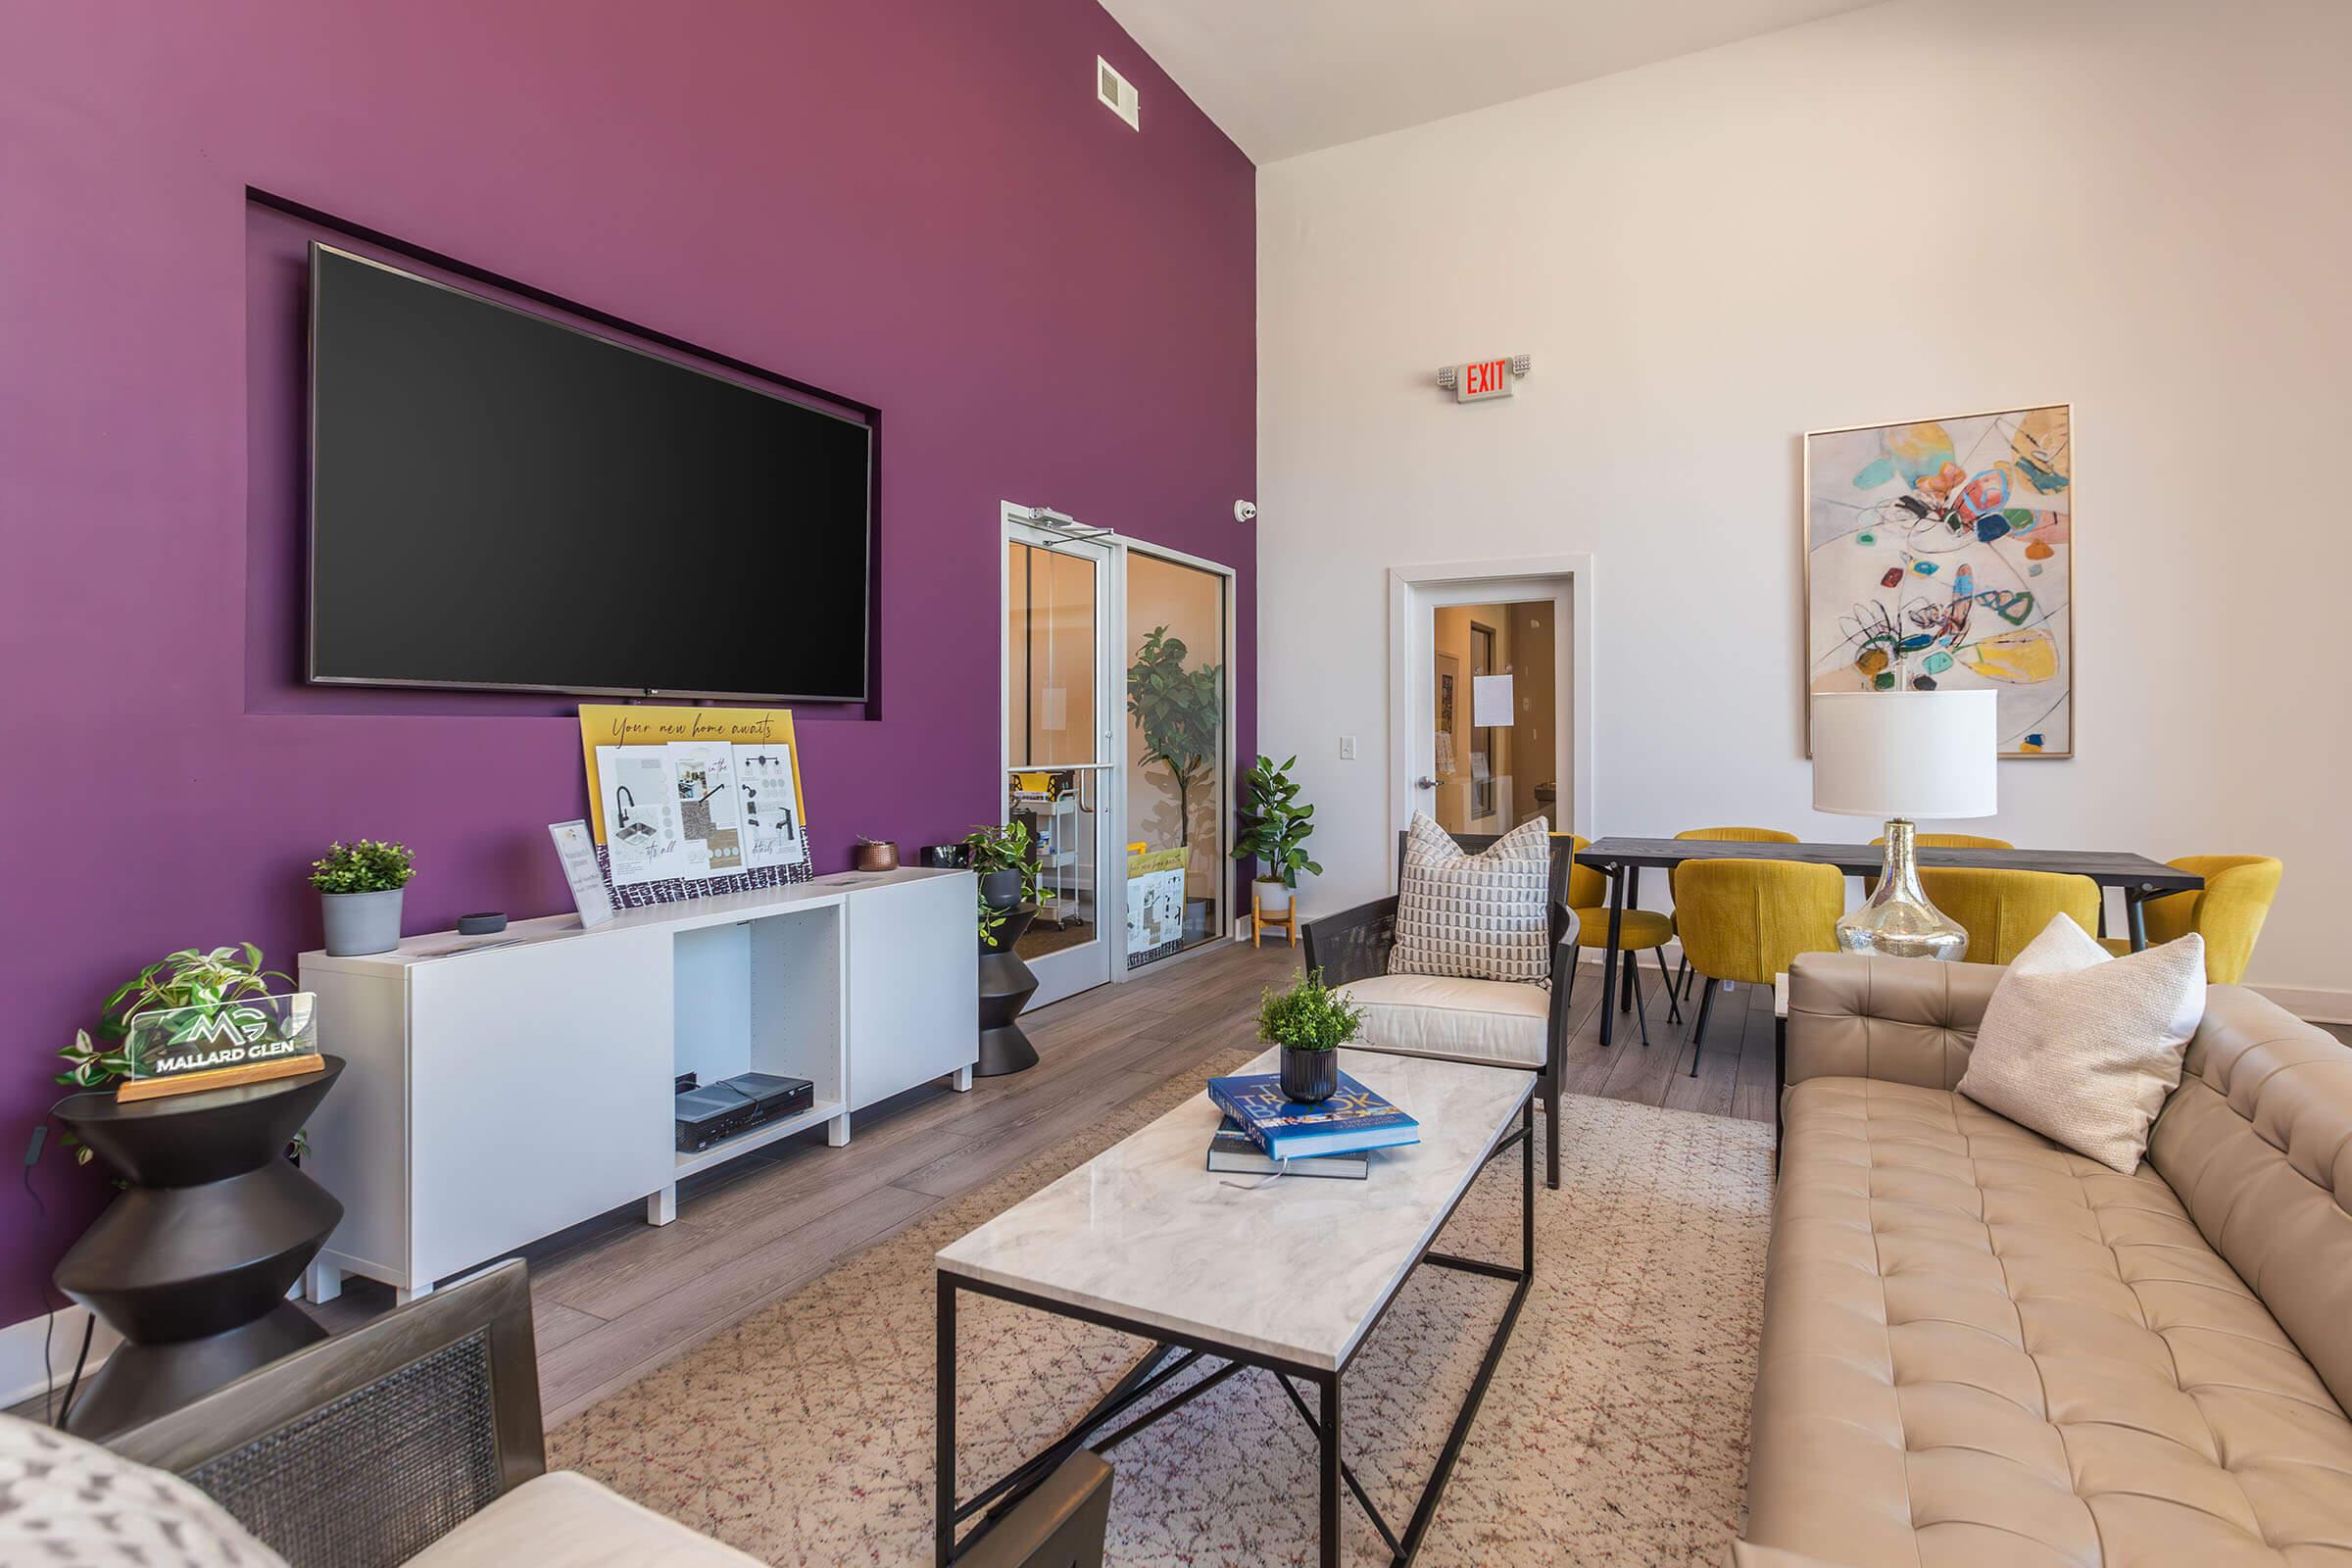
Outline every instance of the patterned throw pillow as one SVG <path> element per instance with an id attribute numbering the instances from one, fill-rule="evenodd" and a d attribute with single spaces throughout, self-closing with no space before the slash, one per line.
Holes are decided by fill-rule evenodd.
<path id="1" fill-rule="evenodd" d="M 1409 826 L 1389 972 L 1548 984 L 1550 969 L 1548 906 L 1551 851 L 1548 819 L 1539 817 L 1510 831 L 1482 853 L 1467 854 L 1428 815 L 1416 812 Z"/>
<path id="2" fill-rule="evenodd" d="M 2206 993 L 2204 942 L 2196 933 L 2126 956 L 2113 956 L 2068 916 L 2060 913 L 2010 964 L 1989 999 L 1958 1091 L 1973 1101 L 2087 1157 L 2128 1175 L 2142 1159 L 2153 1121 L 2180 1081 L 2186 1045 L 2202 1018 Z"/>
<path id="3" fill-rule="evenodd" d="M 0 1415 L 0 1563 L 97 1568 L 287 1568 L 281 1557 L 244 1531 L 220 1505 L 178 1477 L 121 1458 L 105 1448 L 29 1422 Z"/>

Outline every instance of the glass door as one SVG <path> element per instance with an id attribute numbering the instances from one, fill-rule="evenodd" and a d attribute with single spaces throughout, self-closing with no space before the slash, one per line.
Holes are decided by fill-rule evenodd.
<path id="1" fill-rule="evenodd" d="M 1013 945 L 1040 982 L 1030 1005 L 1041 1005 L 1109 980 L 1112 949 L 1104 924 L 1117 916 L 1104 898 L 1111 813 L 1104 808 L 1116 773 L 1111 748 L 1115 729 L 1109 674 L 1108 548 L 1092 541 L 1068 538 L 1007 520 L 1004 547 L 1005 634 L 1004 670 L 1005 818 L 1030 828 L 1041 893 L 1034 916 Z"/>
<path id="2" fill-rule="evenodd" d="M 1499 834 L 1541 815 L 1564 833 L 1568 804 L 1562 781 L 1567 750 L 1561 740 L 1564 588 L 1558 596 L 1430 605 L 1424 630 L 1430 658 L 1414 758 L 1413 804 L 1452 834 Z M 1506 583 L 1475 587 L 1535 586 Z"/>
<path id="3" fill-rule="evenodd" d="M 1223 568 L 1132 544 L 1123 551 L 1124 839 L 1125 965 L 1132 970 L 1227 936 L 1232 924 L 1229 897 L 1235 869 L 1229 854 L 1231 572 Z"/>

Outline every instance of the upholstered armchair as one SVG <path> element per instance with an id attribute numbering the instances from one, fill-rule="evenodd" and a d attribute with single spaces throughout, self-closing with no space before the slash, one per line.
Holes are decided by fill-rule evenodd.
<path id="1" fill-rule="evenodd" d="M 1524 1068 L 1537 1074 L 1536 1094 L 1549 1122 L 1545 1155 L 1547 1187 L 1559 1187 L 1559 1102 L 1569 1025 L 1568 1004 L 1578 954 L 1579 922 L 1564 897 L 1574 852 L 1566 839 L 1553 840 L 1549 897 L 1550 985 L 1388 973 L 1398 900 L 1392 896 L 1303 924 L 1304 966 L 1365 1010 L 1365 1037 L 1356 1044 L 1364 1050 Z M 1494 844 L 1495 835 L 1454 835 L 1463 850 L 1474 853 Z M 1405 835 L 1399 834 L 1398 851 L 1400 873 Z"/>
<path id="2" fill-rule="evenodd" d="M 755 1560 L 569 1472 L 546 1473 L 528 1276 L 521 1260 L 511 1260 L 250 1373 L 148 1424 L 109 1437 L 106 1446 L 124 1459 L 180 1477 L 220 1505 L 250 1536 L 299 1568 L 470 1568 L 476 1564 L 657 1563 L 662 1568 L 751 1568 Z M 1098 1568 L 1102 1564 L 1112 1471 L 1097 1454 L 1082 1450 L 1009 1503 L 957 1560 L 961 1568 Z M 13 1561 L 6 1528 L 0 1525 L 0 1560 Z"/>

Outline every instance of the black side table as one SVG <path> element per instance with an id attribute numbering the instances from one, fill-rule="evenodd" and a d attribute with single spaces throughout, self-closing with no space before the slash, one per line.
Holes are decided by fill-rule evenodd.
<path id="1" fill-rule="evenodd" d="M 57 1114 L 117 1174 L 129 1183 L 57 1264 L 56 1287 L 121 1333 L 125 1341 L 79 1392 L 68 1419 L 69 1431 L 98 1440 L 184 1404 L 236 1377 L 327 1335 L 285 1295 L 342 1218 L 342 1203 L 283 1157 L 286 1145 L 318 1105 L 342 1071 L 343 1059 L 326 1055 L 323 1070 L 303 1076 L 126 1103 L 102 1091 L 73 1096 Z"/>
<path id="2" fill-rule="evenodd" d="M 1009 911 L 996 933 L 996 941 L 981 937 L 979 968 L 979 1036 L 977 1060 L 972 1070 L 975 1077 L 1006 1075 L 1027 1069 L 1039 1060 L 1037 1052 L 1015 1020 L 1038 987 L 1038 979 L 1012 948 L 1039 913 L 1035 906 L 1022 906 Z"/>

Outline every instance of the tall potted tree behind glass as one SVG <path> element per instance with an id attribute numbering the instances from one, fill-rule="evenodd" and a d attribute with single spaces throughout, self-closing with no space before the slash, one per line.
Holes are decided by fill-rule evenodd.
<path id="1" fill-rule="evenodd" d="M 1187 669 L 1188 645 L 1162 624 L 1148 632 L 1127 674 L 1127 708 L 1141 734 L 1141 764 L 1147 778 L 1154 765 L 1165 768 L 1175 791 L 1178 846 L 1190 849 L 1191 804 L 1195 790 L 1209 779 L 1217 756 L 1223 718 L 1221 664 Z M 1205 908 L 1211 901 L 1187 899 L 1187 935 L 1194 929 L 1193 905 L 1198 903 Z"/>

